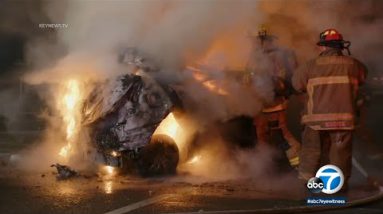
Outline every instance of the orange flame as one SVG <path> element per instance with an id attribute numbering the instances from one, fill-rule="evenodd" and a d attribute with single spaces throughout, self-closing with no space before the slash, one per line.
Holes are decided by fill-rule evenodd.
<path id="1" fill-rule="evenodd" d="M 153 135 L 160 134 L 166 135 L 172 138 L 172 139 L 176 139 L 179 132 L 180 126 L 176 120 L 173 114 L 174 113 L 170 113 L 160 124 L 157 128 Z"/>
<path id="2" fill-rule="evenodd" d="M 66 126 L 66 138 L 67 144 L 60 149 L 59 155 L 67 159 L 72 148 L 72 144 L 79 127 L 79 116 L 80 108 L 79 110 L 80 105 L 79 105 L 81 98 L 80 88 L 80 84 L 78 80 L 70 80 L 65 84 L 64 91 L 62 100 L 60 100 L 58 108 L 61 115 Z"/>
<path id="3" fill-rule="evenodd" d="M 193 157 L 193 158 L 186 163 L 190 164 L 194 164 L 197 163 L 201 161 L 201 155 L 197 155 Z"/>
<path id="4" fill-rule="evenodd" d="M 228 95 L 228 93 L 221 85 L 218 81 L 214 80 L 210 80 L 208 79 L 208 75 L 204 74 L 203 71 L 198 68 L 196 68 L 192 66 L 187 66 L 187 69 L 191 71 L 192 71 L 192 75 L 195 80 L 201 83 L 204 87 L 210 91 L 220 95 Z"/>

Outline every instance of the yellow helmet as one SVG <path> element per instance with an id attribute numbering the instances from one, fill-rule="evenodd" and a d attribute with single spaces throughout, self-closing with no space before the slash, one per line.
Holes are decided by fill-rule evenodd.
<path id="1" fill-rule="evenodd" d="M 270 31 L 265 24 L 261 24 L 263 25 L 260 25 L 257 32 L 253 31 L 249 32 L 249 36 L 251 37 L 255 37 L 261 40 L 265 40 L 272 39 L 278 38 L 277 37 L 271 34 Z"/>
<path id="2" fill-rule="evenodd" d="M 258 29 L 258 36 L 261 37 L 265 37 L 269 35 L 269 31 L 266 26 L 267 25 L 262 24 Z"/>

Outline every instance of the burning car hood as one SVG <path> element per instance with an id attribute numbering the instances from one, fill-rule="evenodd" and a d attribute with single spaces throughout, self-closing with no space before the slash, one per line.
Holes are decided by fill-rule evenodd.
<path id="1" fill-rule="evenodd" d="M 95 138 L 101 138 L 98 143 L 105 144 L 109 144 L 103 139 L 111 138 L 120 145 L 120 150 L 136 148 L 141 146 L 147 143 L 158 125 L 170 111 L 173 104 L 168 94 L 160 84 L 148 75 L 144 73 L 139 75 L 133 74 L 123 75 L 96 85 L 96 86 L 84 104 L 82 125 L 89 126 L 97 129 L 99 134 Z"/>
<path id="2" fill-rule="evenodd" d="M 172 107 L 172 103 L 166 92 L 155 80 L 143 72 L 139 74 L 141 75 L 129 74 L 117 76 L 116 78 L 107 80 L 101 83 L 96 84 L 89 97 L 85 100 L 82 111 L 83 115 L 82 120 L 82 124 L 85 125 L 91 124 L 111 113 L 115 112 L 125 104 L 125 106 L 136 107 L 138 103 L 143 104 L 142 108 L 147 107 L 157 107 L 161 106 L 168 108 Z M 129 101 L 129 105 L 125 103 Z"/>

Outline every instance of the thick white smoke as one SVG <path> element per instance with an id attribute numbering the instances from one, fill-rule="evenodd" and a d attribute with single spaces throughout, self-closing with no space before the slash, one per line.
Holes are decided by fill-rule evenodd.
<path id="1" fill-rule="evenodd" d="M 250 42 L 247 36 L 247 30 L 253 27 L 257 1 L 219 1 L 215 0 L 207 1 L 178 1 L 174 0 L 160 1 L 80 1 L 52 2 L 46 5 L 45 9 L 53 22 L 68 24 L 68 28 L 57 29 L 57 47 L 47 47 L 65 49 L 66 55 L 62 58 L 54 61 L 53 68 L 44 69 L 33 73 L 27 77 L 27 81 L 35 83 L 60 81 L 67 76 L 81 76 L 85 73 L 87 77 L 100 78 L 106 78 L 125 71 L 117 65 L 117 51 L 126 47 L 134 47 L 150 55 L 165 73 L 159 74 L 173 79 L 177 77 L 186 78 L 181 72 L 187 64 L 192 64 L 205 58 L 204 63 L 218 64 L 221 70 L 227 67 L 235 67 L 244 70 L 250 48 Z M 253 114 L 260 109 L 260 100 L 270 99 L 273 95 L 271 87 L 258 87 L 259 91 L 255 94 L 250 90 L 244 90 L 236 83 L 227 83 L 227 89 L 232 94 L 237 94 L 238 96 L 225 99 L 209 94 L 196 88 L 187 88 L 186 91 L 197 99 L 207 99 L 210 105 L 206 107 L 205 113 L 213 115 L 212 119 L 226 119 L 232 113 L 239 114 L 243 113 Z M 48 61 L 45 59 L 39 59 L 39 55 L 46 59 L 46 55 L 40 55 L 42 46 L 38 43 L 29 48 L 34 62 L 38 67 L 40 61 Z M 222 74 L 209 77 L 222 81 Z M 247 100 L 247 105 L 240 105 L 241 100 Z M 82 69 L 83 65 L 90 69 Z"/>
<path id="2" fill-rule="evenodd" d="M 297 52 L 299 61 L 302 63 L 308 59 L 316 56 L 319 52 L 316 48 L 316 43 L 319 39 L 319 33 L 329 28 L 335 28 L 343 34 L 345 40 L 351 41 L 351 54 L 366 63 L 368 67 L 381 70 L 382 65 L 379 59 L 382 55 L 381 49 L 383 44 L 380 39 L 383 32 L 383 18 L 380 11 L 383 9 L 383 3 L 378 0 L 368 0 L 364 1 L 350 0 L 318 1 L 305 1 L 295 0 L 291 1 L 276 0 L 272 1 L 261 1 L 258 8 L 263 15 L 263 20 L 279 38 L 279 42 L 292 48 Z"/>
<path id="3" fill-rule="evenodd" d="M 237 28 L 236 26 L 248 22 L 249 18 L 254 15 L 255 7 L 255 2 L 251 3 L 247 1 L 219 1 L 215 0 L 207 1 L 147 1 L 113 1 L 109 2 L 95 1 L 68 2 L 67 11 L 64 20 L 70 27 L 59 32 L 60 40 L 67 45 L 69 52 L 85 51 L 89 53 L 111 51 L 122 46 L 136 47 L 154 56 L 164 66 L 172 67 L 182 65 L 187 55 L 194 55 L 203 53 L 211 43 L 215 39 L 221 34 Z M 56 5 L 52 4 L 47 10 L 57 10 Z"/>

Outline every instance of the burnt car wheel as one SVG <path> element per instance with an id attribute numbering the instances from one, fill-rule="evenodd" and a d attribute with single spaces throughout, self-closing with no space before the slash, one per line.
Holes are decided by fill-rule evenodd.
<path id="1" fill-rule="evenodd" d="M 174 174 L 176 171 L 177 165 L 179 161 L 179 151 L 177 146 L 173 139 L 165 135 L 155 135 L 147 146 L 144 147 L 140 153 L 140 157 L 138 160 L 137 165 L 139 173 L 143 176 L 150 176 L 165 175 Z"/>

